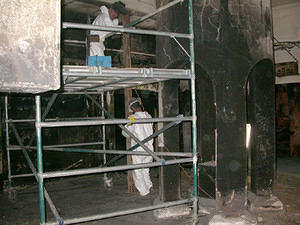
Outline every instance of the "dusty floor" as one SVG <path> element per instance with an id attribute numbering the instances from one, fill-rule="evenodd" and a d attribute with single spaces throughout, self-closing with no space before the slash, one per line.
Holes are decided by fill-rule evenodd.
<path id="1" fill-rule="evenodd" d="M 290 222 L 289 224 L 295 224 L 300 225 L 300 157 L 294 157 L 284 156 L 277 159 L 278 168 L 277 169 L 277 181 L 274 190 L 275 195 L 281 200 L 284 205 L 284 212 L 286 216 Z"/>
<path id="2" fill-rule="evenodd" d="M 157 171 L 153 170 L 151 175 L 154 185 L 154 191 L 146 197 L 142 197 L 136 193 L 127 193 L 126 173 L 117 173 L 113 174 L 114 182 L 114 188 L 109 191 L 103 188 L 103 180 L 101 175 L 96 175 L 81 177 L 76 177 L 52 181 L 47 183 L 47 189 L 59 212 L 63 218 L 71 218 L 129 209 L 152 205 L 157 198 L 158 194 L 158 186 Z M 283 157 L 278 159 L 278 166 L 277 181 L 274 187 L 274 194 L 284 203 L 284 210 L 275 212 L 261 212 L 256 214 L 260 225 L 289 225 L 300 224 L 300 158 Z M 13 194 L 14 199 L 10 200 L 7 191 L 0 192 L 0 225 L 26 225 L 39 224 L 39 206 L 36 185 L 27 185 L 15 188 Z M 102 224 L 107 225 L 118 225 L 122 224 L 127 225 L 151 225 L 166 224 L 179 225 L 192 224 L 192 220 L 191 216 L 187 216 L 168 219 L 158 219 L 154 217 L 152 210 L 148 212 L 90 222 L 81 224 L 92 225 Z M 207 224 L 211 216 L 204 216 L 199 218 L 198 224 Z M 54 221 L 54 217 L 47 207 L 47 221 Z M 189 195 L 188 188 L 188 180 L 183 185 L 184 195 Z"/>
<path id="3" fill-rule="evenodd" d="M 80 177 L 67 178 L 47 183 L 46 187 L 61 216 L 66 219 L 74 218 L 111 212 L 138 208 L 144 206 L 151 206 L 158 196 L 158 186 L 157 171 L 153 171 L 151 174 L 154 185 L 154 191 L 142 198 L 138 193 L 127 193 L 126 173 L 117 173 L 113 174 L 113 183 L 114 187 L 110 190 L 103 189 L 103 175 L 95 175 Z M 39 224 L 39 208 L 37 190 L 37 185 L 26 185 L 26 186 L 15 188 L 14 195 L 14 200 L 9 200 L 7 191 L 0 194 L 0 213 L 1 217 L 0 222 L 1 225 L 26 225 Z M 87 225 L 98 224 L 113 225 L 154 224 L 191 224 L 191 220 L 189 216 L 162 220 L 153 218 L 153 211 L 147 212 L 97 221 L 82 223 Z M 47 221 L 55 221 L 55 220 L 50 210 L 47 205 Z"/>

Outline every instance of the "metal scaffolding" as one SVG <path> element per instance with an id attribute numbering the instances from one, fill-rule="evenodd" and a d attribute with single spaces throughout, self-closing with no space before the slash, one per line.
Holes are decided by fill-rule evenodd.
<path id="1" fill-rule="evenodd" d="M 188 0 L 189 22 L 189 34 L 133 29 L 128 26 L 125 28 L 106 27 L 82 24 L 67 23 L 63 23 L 64 29 L 74 28 L 78 29 L 97 30 L 141 34 L 157 35 L 174 38 L 179 45 L 175 37 L 189 39 L 189 51 L 190 69 L 133 68 L 109 68 L 81 66 L 63 66 L 62 74 L 64 83 L 63 88 L 63 94 L 83 94 L 93 102 L 102 112 L 98 117 L 63 119 L 65 120 L 49 119 L 45 119 L 55 101 L 58 94 L 53 95 L 43 113 L 41 111 L 41 95 L 35 96 L 35 100 L 36 118 L 19 120 L 10 118 L 8 111 L 8 96 L 5 97 L 6 129 L 6 136 L 8 167 L 8 173 L 9 185 L 11 185 L 12 178 L 33 176 L 37 179 L 39 191 L 40 213 L 40 224 L 72 224 L 146 211 L 178 205 L 193 203 L 194 218 L 196 221 L 197 213 L 198 198 L 197 189 L 197 161 L 196 138 L 196 108 L 195 85 L 194 40 L 193 27 L 192 0 Z M 145 168 L 156 167 L 184 163 L 193 163 L 193 198 L 165 203 L 157 205 L 104 214 L 71 219 L 65 219 L 60 216 L 44 185 L 45 179 L 61 177 L 73 176 Z M 172 79 L 190 80 L 191 84 L 192 116 L 183 116 L 163 118 L 137 119 L 133 121 L 128 119 L 115 119 L 104 109 L 104 99 L 103 95 L 107 91 L 126 88 L 169 80 Z M 102 126 L 102 134 L 105 135 L 105 126 L 109 124 L 117 125 L 138 143 L 127 151 L 119 150 L 109 150 L 105 148 L 105 136 L 104 136 L 102 141 L 85 143 L 49 145 L 43 145 L 42 128 L 85 126 Z M 104 166 L 84 169 L 76 169 L 64 171 L 45 172 L 43 168 L 43 151 L 77 152 L 88 153 L 104 154 Z M 192 122 L 192 153 L 168 152 L 152 152 L 143 144 L 156 137 L 168 129 L 186 121 Z M 137 139 L 130 131 L 125 128 L 124 124 L 131 123 L 168 123 L 165 127 L 159 130 L 149 137 L 144 140 Z M 113 154 L 126 155 L 130 154 L 143 155 L 151 155 L 155 161 L 150 163 L 116 166 L 107 166 L 121 157 L 119 155 L 107 162 L 105 154 Z M 22 151 L 32 172 L 31 174 L 11 175 L 10 151 L 18 151 Z M 36 146 L 32 145 L 34 137 L 30 140 L 29 145 L 24 145 L 16 128 L 15 124 L 20 123 L 34 123 L 36 131 Z M 157 13 L 183 1 L 184 0 L 175 0 L 141 19 L 130 24 L 130 26 L 139 23 L 143 20 L 149 18 Z M 53 214 L 56 218 L 56 222 L 46 222 L 45 201 L 47 201 Z M 37 170 L 33 163 L 28 154 L 28 150 L 36 150 L 37 154 Z M 18 145 L 11 145 L 9 141 L 9 129 L 12 129 L 16 137 Z M 83 146 L 100 145 L 104 146 L 101 150 L 83 148 Z M 101 104 L 90 95 L 95 93 L 101 95 Z M 163 156 L 173 156 L 181 158 L 170 160 L 165 160 Z M 131 151 L 140 146 L 146 151 L 142 152 Z"/>

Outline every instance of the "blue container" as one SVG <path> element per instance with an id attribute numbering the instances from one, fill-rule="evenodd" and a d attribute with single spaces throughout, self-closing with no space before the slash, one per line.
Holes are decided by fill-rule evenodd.
<path id="1" fill-rule="evenodd" d="M 111 56 L 89 56 L 88 59 L 88 66 L 97 66 L 108 67 L 112 67 L 111 64 Z"/>

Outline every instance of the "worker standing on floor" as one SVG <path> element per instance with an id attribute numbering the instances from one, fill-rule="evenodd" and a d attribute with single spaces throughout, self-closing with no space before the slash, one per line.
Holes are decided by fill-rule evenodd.
<path id="1" fill-rule="evenodd" d="M 133 178 L 135 186 L 141 195 L 144 196 L 150 193 L 150 188 L 151 190 L 152 184 L 149 172 L 149 168 L 144 168 L 142 169 L 137 169 L 133 171 Z M 146 123 L 144 124 L 127 124 L 125 127 L 132 133 L 141 141 L 153 134 L 153 123 Z M 149 112 L 143 111 L 143 107 L 140 99 L 132 98 L 129 102 L 129 112 L 131 113 L 130 117 L 133 119 L 152 118 Z M 133 164 L 149 163 L 153 160 L 152 156 L 142 156 L 132 155 L 132 160 Z M 149 149 L 153 151 L 153 139 L 144 144 L 149 148 Z M 123 136 L 129 138 L 130 136 L 126 132 L 122 131 Z M 133 151 L 146 151 L 141 147 L 139 147 Z M 131 138 L 131 146 L 136 145 L 136 142 Z"/>
<path id="2" fill-rule="evenodd" d="M 118 18 L 120 14 L 127 14 L 127 11 L 125 7 L 125 4 L 120 1 L 113 3 L 109 9 L 105 6 L 101 6 L 100 8 L 101 12 L 95 19 L 92 24 L 94 25 L 101 26 L 105 26 L 114 27 L 118 26 L 119 22 Z M 91 35 L 90 42 L 90 56 L 104 56 L 104 52 L 105 48 L 104 43 L 105 39 L 110 33 L 110 32 L 91 30 L 90 35 Z"/>

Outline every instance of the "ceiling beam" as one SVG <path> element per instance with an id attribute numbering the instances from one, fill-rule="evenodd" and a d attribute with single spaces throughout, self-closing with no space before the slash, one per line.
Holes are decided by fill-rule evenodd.
<path id="1" fill-rule="evenodd" d="M 131 11 L 139 12 L 140 13 L 147 14 L 154 11 L 156 8 L 156 4 L 155 0 L 123 0 L 122 2 L 126 4 L 126 8 L 130 10 Z M 108 5 L 112 4 L 118 0 L 63 0 L 62 2 L 62 6 L 68 8 L 76 8 L 79 10 L 83 10 L 81 7 L 85 5 L 88 8 L 99 7 L 102 5 Z"/>

